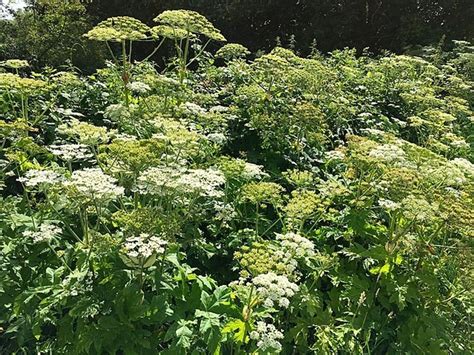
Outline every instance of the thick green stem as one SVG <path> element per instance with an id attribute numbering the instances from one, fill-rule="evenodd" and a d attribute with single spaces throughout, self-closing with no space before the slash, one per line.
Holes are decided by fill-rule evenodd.
<path id="1" fill-rule="evenodd" d="M 88 248 L 90 243 L 89 236 L 87 212 L 85 207 L 81 207 L 80 212 L 80 219 L 81 225 L 83 232 L 83 237 L 84 243 Z"/>
<path id="2" fill-rule="evenodd" d="M 126 43 L 124 39 L 122 42 L 122 79 L 124 87 L 124 93 L 125 103 L 128 108 L 130 104 L 129 91 L 128 84 L 130 79 L 129 76 L 127 54 L 126 47 Z"/>
<path id="3" fill-rule="evenodd" d="M 166 38 L 163 38 L 158 45 L 151 53 L 151 54 L 146 57 L 146 58 L 141 61 L 144 62 L 151 58 L 160 48 L 164 42 Z"/>
<path id="4" fill-rule="evenodd" d="M 256 209 L 256 233 L 258 237 L 259 234 L 259 205 L 257 202 Z"/>
<path id="5" fill-rule="evenodd" d="M 111 48 L 109 43 L 107 41 L 106 43 L 107 47 L 112 58 L 115 64 L 118 65 L 118 61 L 113 52 Z"/>
<path id="6" fill-rule="evenodd" d="M 26 121 L 27 121 L 28 117 L 26 111 L 26 107 L 24 94 L 22 93 L 20 97 L 21 107 L 22 118 Z"/>
<path id="7" fill-rule="evenodd" d="M 211 40 L 209 39 L 202 47 L 195 57 L 190 60 L 187 64 L 186 67 L 188 67 L 201 56 L 210 42 Z"/>
<path id="8" fill-rule="evenodd" d="M 73 271 L 69 265 L 67 263 L 63 256 L 60 256 L 54 249 L 48 241 L 48 246 L 50 249 L 64 265 L 72 274 Z"/>

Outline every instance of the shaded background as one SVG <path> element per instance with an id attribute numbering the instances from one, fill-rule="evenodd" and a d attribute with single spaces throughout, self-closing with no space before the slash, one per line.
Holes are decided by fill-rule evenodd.
<path id="1" fill-rule="evenodd" d="M 212 20 L 230 41 L 244 44 L 253 51 L 273 47 L 278 36 L 283 43 L 288 43 L 293 35 L 296 48 L 303 52 L 307 52 L 314 39 L 321 51 L 326 52 L 337 48 L 350 47 L 361 49 L 368 47 L 373 51 L 384 49 L 399 52 L 408 45 L 433 43 L 438 41 L 444 35 L 449 39 L 472 39 L 474 31 L 474 0 L 468 0 L 170 0 L 94 0 L 88 7 L 88 12 L 99 19 L 120 15 L 131 15 L 151 24 L 154 17 L 164 10 L 182 8 L 196 10 Z"/>

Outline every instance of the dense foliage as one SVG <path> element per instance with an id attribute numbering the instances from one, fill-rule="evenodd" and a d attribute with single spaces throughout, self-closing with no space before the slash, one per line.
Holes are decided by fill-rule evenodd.
<path id="1" fill-rule="evenodd" d="M 0 353 L 106 354 L 323 354 L 342 353 L 471 354 L 474 350 L 471 334 L 473 304 L 474 168 L 474 46 L 457 40 L 450 52 L 427 47 L 416 56 L 355 56 L 355 50 L 334 51 L 325 57 L 316 52 L 306 59 L 280 46 L 250 62 L 246 47 L 231 43 L 204 17 L 193 11 L 167 11 L 156 17 L 152 28 L 131 17 L 113 17 L 88 30 L 84 38 L 107 44 L 111 61 L 91 76 L 48 68 L 40 72 L 31 72 L 28 61 L 4 60 L 0 74 L 0 190 Z M 164 69 L 149 61 L 133 61 L 133 47 L 144 40 L 158 48 L 166 44 L 175 51 Z M 221 47 L 215 56 L 206 50 L 210 42 Z"/>

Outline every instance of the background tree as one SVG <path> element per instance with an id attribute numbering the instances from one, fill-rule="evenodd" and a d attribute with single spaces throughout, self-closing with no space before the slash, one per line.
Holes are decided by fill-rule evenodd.
<path id="1" fill-rule="evenodd" d="M 64 1 L 58 0 L 38 0 L 29 2 L 25 10 L 17 12 L 13 20 L 6 20 L 0 21 L 0 27 L 5 29 L 0 36 L 0 57 L 9 58 L 15 57 L 27 59 L 36 66 L 59 66 L 69 62 L 78 67 L 86 69 L 95 67 L 103 62 L 100 47 L 94 44 L 88 43 L 82 35 L 92 27 L 91 17 L 87 13 L 84 4 L 77 0 Z"/>

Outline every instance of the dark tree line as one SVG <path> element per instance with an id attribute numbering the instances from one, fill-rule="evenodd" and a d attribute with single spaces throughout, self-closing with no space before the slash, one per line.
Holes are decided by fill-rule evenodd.
<path id="1" fill-rule="evenodd" d="M 474 39 L 474 0 L 468 0 L 167 0 L 93 0 L 88 6 L 88 12 L 98 20 L 117 15 L 129 15 L 139 18 L 148 23 L 163 10 L 182 8 L 196 10 L 212 20 L 230 41 L 245 44 L 252 50 L 264 49 L 274 46 L 277 37 L 286 45 L 293 44 L 302 52 L 307 52 L 314 40 L 321 51 L 328 51 L 336 48 L 351 47 L 362 49 L 368 47 L 372 50 L 388 49 L 397 52 L 410 45 L 437 42 L 444 35 L 449 39 Z"/>
<path id="2" fill-rule="evenodd" d="M 98 22 L 108 17 L 126 15 L 138 18 L 150 25 L 158 14 L 167 9 L 190 9 L 200 12 L 208 18 L 219 28 L 229 41 L 244 44 L 253 52 L 271 49 L 277 44 L 294 49 L 303 55 L 308 54 L 313 47 L 324 53 L 332 50 L 346 47 L 355 48 L 361 51 L 366 48 L 375 53 L 384 49 L 399 53 L 412 46 L 434 44 L 445 38 L 447 43 L 452 39 L 474 40 L 474 0 L 66 0 L 27 0 L 28 6 L 25 11 L 17 12 L 11 20 L 0 20 L 0 61 L 9 58 L 25 58 L 36 68 L 48 65 L 56 67 L 68 62 L 88 72 L 102 65 L 107 53 L 103 45 L 86 40 L 82 35 Z M 134 51 L 136 58 L 142 59 L 154 49 L 151 43 L 138 44 Z M 159 62 L 160 58 L 168 55 L 165 45 L 154 58 Z M 216 50 L 220 44 L 216 44 L 212 50 Z"/>

